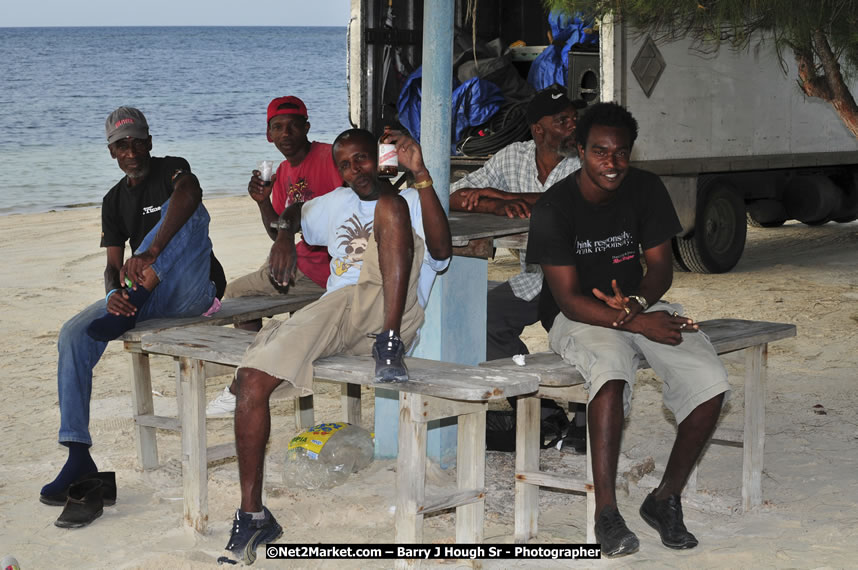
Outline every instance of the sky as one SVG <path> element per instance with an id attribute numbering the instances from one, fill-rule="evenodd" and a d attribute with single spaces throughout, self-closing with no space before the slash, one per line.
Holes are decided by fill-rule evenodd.
<path id="1" fill-rule="evenodd" d="M 132 2 L 118 2 L 114 0 L 3 0 L 3 7 L 0 11 L 0 27 L 67 26 L 208 26 L 213 25 L 248 26 L 259 25 L 282 26 L 346 26 L 349 18 L 350 0 L 151 0 Z"/>

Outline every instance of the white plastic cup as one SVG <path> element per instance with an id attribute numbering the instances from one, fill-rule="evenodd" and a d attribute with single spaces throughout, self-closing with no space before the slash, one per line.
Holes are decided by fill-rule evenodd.
<path id="1" fill-rule="evenodd" d="M 262 160 L 258 162 L 258 169 L 260 172 L 260 177 L 264 183 L 270 183 L 274 172 L 274 167 L 275 161 L 269 160 Z"/>

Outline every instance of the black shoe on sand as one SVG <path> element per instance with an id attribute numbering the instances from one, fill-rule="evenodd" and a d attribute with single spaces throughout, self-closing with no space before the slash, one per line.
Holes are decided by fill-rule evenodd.
<path id="1" fill-rule="evenodd" d="M 601 545 L 601 554 L 610 558 L 624 556 L 636 552 L 639 548 L 639 541 L 637 537 L 628 527 L 616 507 L 609 506 L 602 509 L 596 521 L 595 528 L 596 541 Z"/>
<path id="2" fill-rule="evenodd" d="M 63 511 L 54 524 L 58 527 L 65 528 L 78 528 L 86 526 L 102 515 L 104 503 L 102 495 L 103 487 L 102 481 L 98 479 L 89 479 L 69 486 L 68 498 Z"/>
<path id="3" fill-rule="evenodd" d="M 664 500 L 656 500 L 652 493 L 647 496 L 639 510 L 641 517 L 651 526 L 658 531 L 662 542 L 666 547 L 674 549 L 689 549 L 698 546 L 698 541 L 694 535 L 688 531 L 684 524 L 680 497 L 675 494 Z"/>
<path id="4" fill-rule="evenodd" d="M 79 483 L 88 479 L 97 479 L 102 481 L 102 489 L 103 501 L 105 506 L 111 506 L 115 504 L 117 495 L 117 490 L 114 472 L 93 472 L 79 478 L 75 483 Z M 65 506 L 68 498 L 70 486 L 57 493 L 50 495 L 40 494 L 40 502 L 47 505 L 54 506 Z"/>

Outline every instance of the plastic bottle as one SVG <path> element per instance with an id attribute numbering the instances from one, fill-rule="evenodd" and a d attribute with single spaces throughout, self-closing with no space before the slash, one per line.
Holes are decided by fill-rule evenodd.
<path id="1" fill-rule="evenodd" d="M 330 422 L 316 425 L 293 438 L 290 442 L 285 461 L 284 482 L 291 487 L 296 487 L 310 490 L 331 488 L 343 484 L 351 473 L 359 471 L 369 465 L 373 461 L 374 446 L 371 434 L 363 428 L 344 422 Z"/>

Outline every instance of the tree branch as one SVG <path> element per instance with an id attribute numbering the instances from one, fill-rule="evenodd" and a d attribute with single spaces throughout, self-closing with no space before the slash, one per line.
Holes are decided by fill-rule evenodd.
<path id="1" fill-rule="evenodd" d="M 824 77 L 819 75 L 817 71 L 812 51 L 793 47 L 796 62 L 798 66 L 799 86 L 802 91 L 809 97 L 816 97 L 830 103 L 834 95 Z"/>

